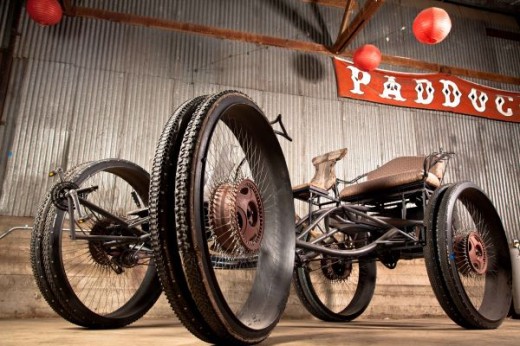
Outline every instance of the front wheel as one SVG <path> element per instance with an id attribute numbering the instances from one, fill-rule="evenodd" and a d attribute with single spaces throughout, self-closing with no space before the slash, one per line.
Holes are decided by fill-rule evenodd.
<path id="1" fill-rule="evenodd" d="M 441 305 L 449 316 L 460 326 L 471 329 L 490 329 L 499 327 L 509 311 L 512 293 L 511 265 L 507 240 L 500 218 L 488 197 L 472 182 L 460 182 L 440 191 L 432 201 L 436 205 L 430 205 L 427 226 L 427 245 L 425 249 L 425 260 L 432 287 Z"/>
<path id="2" fill-rule="evenodd" d="M 188 287 L 200 312 L 195 318 L 200 318 L 199 323 L 210 328 L 213 342 L 233 344 L 253 344 L 264 340 L 277 323 L 284 309 L 288 297 L 294 260 L 294 208 L 288 172 L 281 148 L 269 123 L 259 108 L 246 96 L 236 91 L 226 91 L 209 97 L 199 105 L 186 129 L 179 153 L 175 183 L 175 216 L 178 247 Z"/>

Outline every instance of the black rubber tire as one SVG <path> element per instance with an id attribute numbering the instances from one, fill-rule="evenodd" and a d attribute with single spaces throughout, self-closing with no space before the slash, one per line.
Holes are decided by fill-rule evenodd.
<path id="1" fill-rule="evenodd" d="M 321 299 L 312 283 L 309 271 L 304 267 L 296 267 L 293 280 L 296 292 L 303 306 L 315 317 L 321 320 L 331 322 L 346 322 L 354 320 L 362 314 L 368 306 L 373 296 L 375 288 L 376 282 L 377 269 L 375 261 L 368 260 L 364 261 L 360 261 L 358 265 L 358 271 L 359 275 L 354 294 L 343 310 L 336 312 Z"/>
<path id="2" fill-rule="evenodd" d="M 154 252 L 154 258 L 161 283 L 166 296 L 174 312 L 185 327 L 194 335 L 200 339 L 210 343 L 217 341 L 213 335 L 210 328 L 204 320 L 191 294 L 185 278 L 177 244 L 177 235 L 175 229 L 175 179 L 177 168 L 177 161 L 182 140 L 188 124 L 198 106 L 205 100 L 207 96 L 200 96 L 184 103 L 175 111 L 164 127 L 155 152 L 149 193 L 150 227 Z"/>
<path id="3" fill-rule="evenodd" d="M 288 171 L 280 146 L 268 121 L 256 104 L 246 96 L 236 91 L 226 91 L 207 98 L 198 108 L 188 126 L 181 145 L 176 178 L 175 211 L 177 236 L 182 263 L 190 291 L 202 316 L 201 322 L 208 325 L 217 343 L 230 344 L 253 344 L 263 341 L 276 325 L 285 307 L 289 292 L 294 260 L 295 237 L 294 228 L 294 207 Z M 219 279 L 222 272 L 214 268 L 208 242 L 215 233 L 207 221 L 207 210 L 204 206 L 204 190 L 217 183 L 210 175 L 210 164 L 225 164 L 211 155 L 210 148 L 217 148 L 230 160 L 233 147 L 217 143 L 222 129 L 238 143 L 236 147 L 246 159 L 246 165 L 238 164 L 237 171 L 247 166 L 251 175 L 246 177 L 257 183 L 265 207 L 262 211 L 265 223 L 260 248 L 253 254 L 258 257 L 256 269 L 247 268 L 250 274 L 254 269 L 250 291 L 244 286 L 233 285 L 241 295 L 238 303 L 226 298 L 225 290 L 221 288 L 221 284 L 231 282 Z M 224 273 L 232 278 L 236 272 L 232 270 Z M 228 179 L 237 179 L 238 175 L 232 177 L 230 168 Z M 223 177 L 222 173 L 214 174 Z"/>
<path id="4" fill-rule="evenodd" d="M 426 245 L 423 250 L 427 273 L 434 293 L 439 303 L 448 316 L 455 322 L 460 325 L 464 320 L 456 308 L 447 286 L 441 270 L 440 260 L 438 254 L 439 252 L 437 238 L 437 225 L 439 210 L 443 195 L 451 185 L 443 185 L 437 189 L 429 201 L 425 215 L 424 224 L 426 228 Z"/>
<path id="5" fill-rule="evenodd" d="M 77 294 L 75 288 L 79 283 L 73 284 L 69 281 L 74 276 L 69 276 L 67 265 L 63 261 L 65 251 L 62 247 L 63 231 L 63 223 L 67 213 L 54 207 L 52 200 L 48 198 L 41 210 L 47 210 L 42 218 L 43 225 L 36 228 L 40 233 L 40 255 L 45 273 L 45 285 L 48 290 L 46 299 L 54 310 L 63 317 L 71 322 L 84 327 L 97 329 L 118 328 L 130 324 L 144 315 L 154 304 L 162 292 L 153 261 L 147 263 L 139 286 L 129 298 L 123 297 L 123 302 L 117 301 L 117 308 L 109 312 L 100 312 L 89 306 Z M 125 181 L 137 194 L 146 207 L 148 203 L 149 174 L 137 165 L 128 161 L 116 159 L 107 159 L 93 162 L 83 165 L 71 174 L 66 174 L 69 180 L 81 187 L 84 181 L 104 172 Z M 89 263 L 82 265 L 99 271 L 104 270 L 91 259 Z M 106 290 L 117 289 L 115 281 L 113 287 L 104 286 Z M 126 280 L 135 280 L 135 276 Z M 76 244 L 79 240 L 70 242 Z M 89 256 L 87 251 L 83 256 Z M 120 278 L 118 284 L 124 279 Z M 105 291 L 106 296 L 111 295 Z M 105 305 L 110 305 L 107 300 Z M 41 268 L 36 271 L 40 272 Z M 122 296 L 118 295 L 118 299 Z"/>
<path id="6" fill-rule="evenodd" d="M 479 187 L 470 182 L 461 182 L 452 185 L 444 191 L 431 215 L 436 221 L 426 233 L 432 232 L 429 237 L 427 269 L 433 274 L 432 287 L 446 313 L 460 326 L 470 329 L 493 329 L 498 327 L 506 316 L 510 308 L 512 293 L 511 265 L 507 240 L 500 218 L 492 203 Z M 465 262 L 469 255 L 462 256 L 463 238 L 476 234 L 485 253 L 485 272 L 478 274 L 478 270 L 472 269 L 471 265 Z"/>
<path id="7" fill-rule="evenodd" d="M 348 278 L 341 280 L 332 280 L 326 276 L 320 268 L 322 262 L 317 268 L 313 268 L 311 273 L 308 266 L 296 266 L 293 276 L 293 283 L 297 294 L 303 306 L 315 317 L 321 320 L 331 322 L 346 322 L 351 321 L 360 316 L 366 309 L 369 305 L 375 291 L 377 272 L 377 266 L 375 261 L 371 259 L 359 259 L 359 261 L 352 263 L 351 273 Z M 319 283 L 324 283 L 327 287 L 316 287 Z M 326 296 L 319 294 L 320 290 L 327 292 Z M 338 304 L 337 299 L 346 299 Z M 357 273 L 357 275 L 352 276 L 352 273 Z"/>
<path id="8" fill-rule="evenodd" d="M 82 323 L 79 319 L 73 315 L 69 314 L 65 308 L 61 305 L 52 290 L 47 280 L 44 263 L 42 248 L 43 234 L 46 222 L 46 218 L 49 213 L 50 208 L 54 208 L 51 202 L 51 192 L 49 191 L 45 196 L 40 204 L 36 215 L 31 234 L 30 251 L 30 260 L 33 274 L 37 285 L 43 297 L 54 311 L 70 322 L 75 324 Z M 69 170 L 65 175 L 65 179 L 68 180 L 79 169 L 86 164 L 81 164 Z"/>

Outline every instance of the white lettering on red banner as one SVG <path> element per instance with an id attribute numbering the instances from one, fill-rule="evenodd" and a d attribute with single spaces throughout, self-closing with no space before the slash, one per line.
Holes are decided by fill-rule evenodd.
<path id="1" fill-rule="evenodd" d="M 520 93 L 501 90 L 488 87 L 473 83 L 451 75 L 440 73 L 427 74 L 407 73 L 378 70 L 367 72 L 360 70 L 351 63 L 337 58 L 333 58 L 336 73 L 339 96 L 398 106 L 446 111 L 471 115 L 493 119 L 514 122 L 520 122 Z"/>

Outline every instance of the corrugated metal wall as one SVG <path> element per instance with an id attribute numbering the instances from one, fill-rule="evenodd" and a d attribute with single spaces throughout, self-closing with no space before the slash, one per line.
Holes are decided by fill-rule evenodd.
<path id="1" fill-rule="evenodd" d="M 6 45 L 5 45 L 3 40 L 6 35 L 7 26 L 8 24 L 8 20 L 7 16 L 8 16 L 9 3 L 10 2 L 7 1 L 0 3 L 0 48 L 6 48 Z"/>
<path id="2" fill-rule="evenodd" d="M 271 119 L 281 112 L 294 142 L 282 141 L 294 185 L 309 180 L 313 173 L 311 157 L 342 147 L 350 148 L 347 157 L 338 164 L 339 177 L 352 178 L 396 156 L 426 153 L 442 148 L 458 152 L 450 167 L 448 181 L 473 180 L 488 192 L 502 215 L 510 237 L 520 237 L 520 126 L 455 114 L 393 107 L 337 98 L 334 72 L 330 58 L 282 49 L 89 19 L 65 18 L 60 25 L 50 28 L 39 27 L 24 15 L 21 23 L 5 116 L 14 129 L 0 201 L 0 213 L 7 215 L 32 215 L 41 196 L 50 185 L 45 173 L 58 165 L 70 166 L 83 161 L 109 157 L 119 157 L 134 161 L 149 169 L 156 141 L 166 120 L 176 106 L 190 97 L 231 88 L 243 91 L 252 96 Z M 413 1 L 388 1 L 351 46 L 369 42 L 378 44 L 384 53 L 407 56 L 428 61 L 511 75 L 520 75 L 520 45 L 516 42 L 485 37 L 485 26 L 509 29 L 516 24 L 504 16 L 498 25 L 495 17 L 450 7 L 454 26 L 449 38 L 439 46 L 420 46 L 411 36 L 411 23 L 418 10 Z M 90 0 L 81 4 L 123 12 L 199 23 L 294 39 L 313 41 L 328 44 L 336 34 L 343 10 L 303 3 L 296 0 L 278 1 L 210 0 L 179 1 L 161 0 Z M 518 91 L 520 86 L 478 81 L 483 84 Z"/>

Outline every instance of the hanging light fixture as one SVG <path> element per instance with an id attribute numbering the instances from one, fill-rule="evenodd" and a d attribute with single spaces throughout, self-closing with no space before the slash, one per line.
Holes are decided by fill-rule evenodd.
<path id="1" fill-rule="evenodd" d="M 356 50 L 353 57 L 354 65 L 360 69 L 366 71 L 370 71 L 376 69 L 379 65 L 381 61 L 381 53 L 379 49 L 375 46 L 371 44 L 365 44 Z"/>
<path id="2" fill-rule="evenodd" d="M 26 10 L 30 18 L 39 24 L 45 26 L 58 24 L 61 20 L 63 15 L 63 11 L 61 6 L 58 0 L 27 0 L 26 5 Z"/>
<path id="3" fill-rule="evenodd" d="M 413 33 L 418 41 L 425 44 L 437 44 L 446 38 L 452 28 L 451 20 L 447 12 L 443 9 L 435 7 L 432 7 L 425 9 L 418 14 L 413 23 Z"/>

